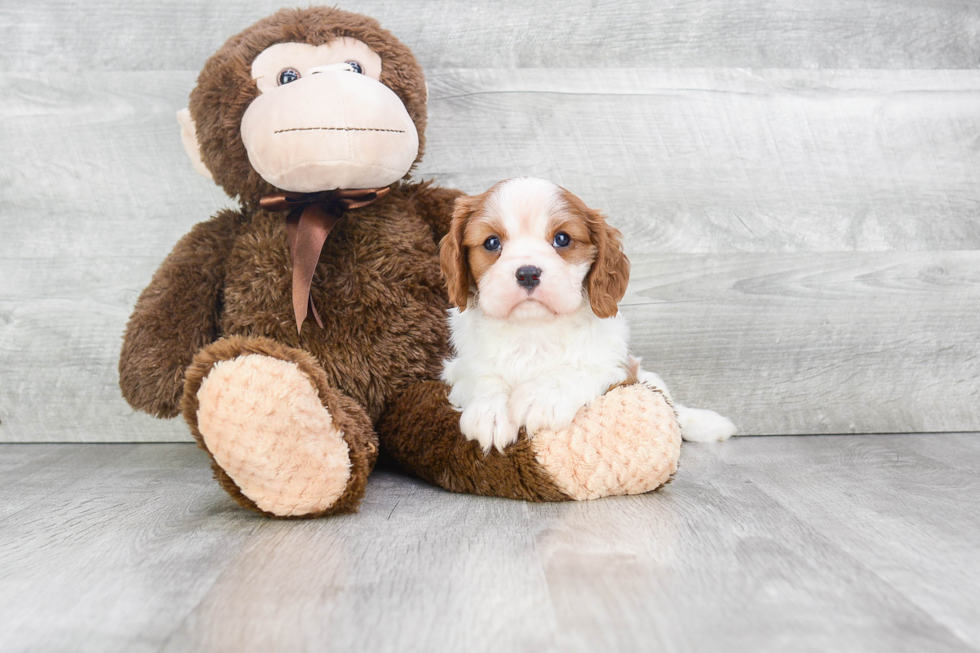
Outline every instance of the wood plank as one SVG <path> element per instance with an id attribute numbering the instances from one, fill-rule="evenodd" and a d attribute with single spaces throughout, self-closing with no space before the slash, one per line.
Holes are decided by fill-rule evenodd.
<path id="1" fill-rule="evenodd" d="M 535 520 L 524 503 L 451 494 L 389 473 L 375 473 L 359 515 L 298 525 L 263 526 L 227 568 L 202 601 L 167 641 L 163 651 L 240 651 L 299 650 L 374 651 L 462 651 L 547 650 L 555 638 L 555 621 L 545 577 L 541 570 L 534 534 Z"/>
<path id="2" fill-rule="evenodd" d="M 103 467 L 112 463 L 113 459 L 133 453 L 135 445 L 119 445 L 112 447 L 80 447 L 63 444 L 27 445 L 21 444 L 4 444 L 0 452 L 0 476 L 4 490 L 3 500 L 0 504 L 0 531 L 5 522 L 31 510 L 35 510 L 48 494 L 64 492 L 66 488 L 78 482 L 82 474 L 98 474 Z"/>
<path id="3" fill-rule="evenodd" d="M 851 251 L 973 249 L 980 247 L 980 225 L 975 218 L 980 196 L 980 160 L 973 143 L 980 126 L 980 72 L 756 71 L 667 71 L 613 70 L 513 71 L 439 71 L 431 76 L 429 150 L 418 174 L 475 193 L 504 178 L 525 173 L 554 179 L 607 213 L 627 232 L 634 251 Z M 53 242 L 67 255 L 92 256 L 92 232 L 111 254 L 160 254 L 190 226 L 230 202 L 216 186 L 192 173 L 180 144 L 174 115 L 194 83 L 192 73 L 0 75 L 0 145 L 19 165 L 0 168 L 5 185 L 4 216 L 14 237 L 0 244 L 5 256 L 50 257 Z"/>
<path id="4" fill-rule="evenodd" d="M 462 6 L 452 0 L 409 2 L 402 0 L 360 0 L 343 7 L 373 16 L 412 48 L 425 67 L 720 67 L 850 68 L 977 68 L 976 36 L 980 31 L 980 8 L 975 3 L 951 0 L 904 3 L 870 0 L 857 5 L 846 0 L 809 0 L 790 4 L 753 0 L 730 0 L 595 2 L 576 0 L 561 3 L 494 0 Z M 39 3 L 7 3 L 0 26 L 0 67 L 4 70 L 199 70 L 207 57 L 229 37 L 282 6 L 278 1 L 248 0 L 187 3 L 173 0 L 136 1 L 94 0 L 83 5 L 65 0 L 51 0 Z"/>
<path id="5" fill-rule="evenodd" d="M 745 434 L 859 433 L 973 430 L 980 424 L 980 375 L 977 307 L 980 303 L 980 252 L 905 253 L 779 255 L 649 255 L 633 258 L 633 276 L 622 310 L 631 323 L 633 349 L 644 358 L 644 366 L 660 374 L 681 403 L 717 409 L 732 418 Z"/>
<path id="6" fill-rule="evenodd" d="M 102 442 L 149 441 L 187 441 L 191 437 L 180 421 L 161 421 L 133 413 L 121 398 L 116 368 L 123 330 L 137 296 L 179 236 L 222 206 L 232 204 L 218 188 L 187 168 L 175 127 L 174 110 L 195 80 L 192 73 L 161 75 L 148 84 L 134 87 L 102 75 L 68 81 L 68 75 L 53 79 L 39 74 L 33 88 L 27 77 L 0 76 L 0 89 L 12 91 L 0 100 L 0 142 L 6 155 L 0 163 L 0 183 L 3 187 L 0 216 L 4 237 L 0 239 L 0 441 L 32 441 L 31 430 L 50 443 L 80 438 L 79 425 L 91 425 Z"/>
<path id="7" fill-rule="evenodd" d="M 60 465 L 62 474 L 73 472 L 73 481 L 43 490 L 21 484 L 5 491 L 5 498 L 26 506 L 0 523 L 0 611 L 5 616 L 0 642 L 1 650 L 155 651 L 172 628 L 193 608 L 221 572 L 230 555 L 248 541 L 258 519 L 239 509 L 215 487 L 204 454 L 191 445 L 142 445 L 135 447 L 103 445 L 72 449 L 75 466 Z M 4 456 L 9 445 L 0 446 L 0 456 Z"/>
<path id="8" fill-rule="evenodd" d="M 272 521 L 240 509 L 211 480 L 205 455 L 191 445 L 92 446 L 0 445 L 0 468 L 50 469 L 52 449 L 71 454 L 57 463 L 64 482 L 45 490 L 15 483 L 3 497 L 28 507 L 0 522 L 0 647 L 5 651 L 237 651 L 294 650 L 559 651 L 708 650 L 906 652 L 980 650 L 977 610 L 977 499 L 975 475 L 909 450 L 920 438 L 976 467 L 980 452 L 965 445 L 978 435 L 953 436 L 742 438 L 719 445 L 685 445 L 675 482 L 652 494 L 579 503 L 534 504 L 450 494 L 391 472 L 376 471 L 360 514 L 312 521 Z"/>
<path id="9" fill-rule="evenodd" d="M 612 216 L 628 233 L 637 251 L 814 251 L 912 249 L 975 249 L 980 247 L 980 230 L 974 217 L 980 194 L 980 164 L 971 138 L 980 128 L 980 73 L 972 71 L 870 73 L 866 71 L 451 71 L 432 75 L 429 152 L 419 174 L 474 193 L 516 173 L 552 177 Z M 0 76 L 0 144 L 19 165 L 3 167 L 5 217 L 14 238 L 2 242 L 3 254 L 20 257 L 51 257 L 51 243 L 62 245 L 64 255 L 92 256 L 91 232 L 114 253 L 158 255 L 191 225 L 229 202 L 214 185 L 193 175 L 182 152 L 173 113 L 183 105 L 194 79 L 191 73 Z"/>
<path id="10" fill-rule="evenodd" d="M 563 638 L 556 650 L 779 651 L 861 651 L 972 650 L 977 638 L 961 639 L 907 594 L 898 592 L 861 559 L 836 546 L 834 530 L 809 524 L 798 513 L 806 510 L 806 496 L 796 496 L 796 504 L 785 506 L 782 491 L 810 470 L 806 458 L 811 442 L 820 438 L 743 438 L 720 445 L 685 445 L 677 479 L 657 494 L 588 503 L 532 506 L 542 528 L 539 544 Z M 771 441 L 797 454 L 777 483 L 763 485 L 755 481 L 767 471 L 725 464 L 718 451 L 766 450 Z M 904 589 L 913 592 L 927 582 L 916 567 Z M 848 497 L 830 481 L 826 491 L 845 505 Z M 864 546 L 874 551 L 879 534 L 864 530 Z M 863 525 L 842 510 L 842 521 L 857 529 Z M 861 474 L 859 460 L 844 473 Z M 771 465 L 785 465 L 778 457 Z"/>
<path id="11" fill-rule="evenodd" d="M 806 447 L 794 447 L 781 438 L 750 441 L 738 447 L 723 447 L 712 452 L 747 476 L 759 488 L 935 618 L 964 642 L 980 643 L 980 553 L 973 530 L 980 507 L 976 470 L 978 434 L 881 436 L 858 438 L 809 438 Z M 955 576 L 945 576 L 944 569 L 957 569 Z M 968 464 L 968 469 L 951 462 L 952 458 Z"/>

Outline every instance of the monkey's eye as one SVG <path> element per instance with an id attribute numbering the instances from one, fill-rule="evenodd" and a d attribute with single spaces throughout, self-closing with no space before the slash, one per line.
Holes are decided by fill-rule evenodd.
<path id="1" fill-rule="evenodd" d="M 285 68 L 279 74 L 277 80 L 280 86 L 293 82 L 299 79 L 301 75 L 298 71 L 292 68 Z"/>
<path id="2" fill-rule="evenodd" d="M 358 62 L 354 60 L 344 62 L 351 67 L 353 72 L 360 74 L 364 74 L 362 65 Z"/>
<path id="3" fill-rule="evenodd" d="M 566 247 L 570 244 L 571 240 L 570 236 L 564 232 L 558 232 L 554 237 L 553 242 L 553 246 L 557 248 L 561 248 Z"/>
<path id="4" fill-rule="evenodd" d="M 484 241 L 483 246 L 487 251 L 493 252 L 497 251 L 501 249 L 501 244 L 500 239 L 496 236 L 490 236 Z"/>

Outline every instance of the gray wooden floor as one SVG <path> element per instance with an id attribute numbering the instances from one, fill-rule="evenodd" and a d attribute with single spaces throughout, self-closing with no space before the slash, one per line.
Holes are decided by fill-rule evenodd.
<path id="1" fill-rule="evenodd" d="M 928 435 L 740 438 L 720 445 L 685 445 L 678 478 L 658 494 L 574 504 L 543 505 L 452 495 L 387 471 L 374 475 L 360 515 L 315 521 L 271 521 L 240 510 L 213 485 L 203 454 L 188 444 L 87 445 L 0 444 L 0 651 L 175 651 L 411 650 L 440 651 L 980 651 L 980 482 L 980 434 Z"/>

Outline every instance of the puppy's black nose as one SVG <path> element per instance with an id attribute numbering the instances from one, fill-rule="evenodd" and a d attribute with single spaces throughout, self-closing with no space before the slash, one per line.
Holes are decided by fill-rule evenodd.
<path id="1" fill-rule="evenodd" d="M 533 290 L 536 286 L 540 284 L 540 277 L 542 272 L 540 268 L 533 266 L 522 266 L 517 270 L 516 275 L 517 283 L 529 292 Z"/>

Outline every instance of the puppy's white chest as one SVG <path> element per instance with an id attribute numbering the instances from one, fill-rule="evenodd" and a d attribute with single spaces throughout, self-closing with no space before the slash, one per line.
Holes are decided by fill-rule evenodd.
<path id="1" fill-rule="evenodd" d="M 567 340 L 556 334 L 546 337 L 536 334 L 525 333 L 520 335 L 508 334 L 498 339 L 487 339 L 484 357 L 493 373 L 497 374 L 513 387 L 530 381 L 538 377 L 559 374 L 563 370 L 567 373 L 574 373 L 578 357 L 575 352 L 569 348 Z"/>

